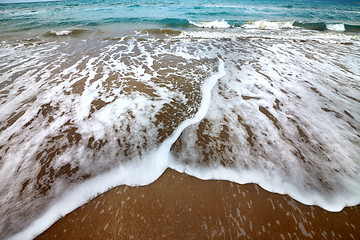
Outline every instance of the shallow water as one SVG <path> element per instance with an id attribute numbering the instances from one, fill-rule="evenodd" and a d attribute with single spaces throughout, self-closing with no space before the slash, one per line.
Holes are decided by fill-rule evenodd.
<path id="1" fill-rule="evenodd" d="M 51 25 L 60 23 L 65 11 L 90 11 L 100 6 L 80 4 L 76 7 L 73 2 L 50 3 L 3 5 L 1 14 L 20 14 L 21 18 L 14 26 L 16 17 L 1 23 L 6 27 L 1 31 L 0 57 L 0 172 L 3 182 L 0 188 L 0 213 L 3 217 L 0 224 L 0 237 L 6 238 L 25 228 L 24 236 L 35 236 L 59 218 L 99 194 L 117 185 L 145 185 L 154 181 L 169 167 L 203 179 L 224 179 L 240 183 L 254 182 L 270 191 L 287 194 L 306 204 L 314 204 L 331 211 L 340 211 L 344 206 L 360 204 L 359 143 L 360 40 L 358 33 L 346 31 L 346 26 L 353 26 L 358 15 L 350 14 L 354 19 L 347 20 L 346 13 L 360 10 L 351 5 L 341 6 L 342 15 L 341 28 L 330 21 L 325 24 L 326 29 L 312 30 L 305 26 L 296 26 L 298 19 L 288 10 L 295 7 L 284 7 L 286 13 L 293 17 L 263 21 L 245 22 L 245 17 L 240 27 L 224 15 L 206 18 L 202 17 L 172 20 L 172 26 L 163 29 L 170 20 L 166 14 L 166 23 L 139 15 L 147 24 L 116 21 L 91 26 L 82 22 L 74 24 L 69 19 L 64 22 L 70 25 Z M 175 1 L 173 5 L 150 5 L 171 15 L 174 9 L 180 8 L 188 15 L 190 7 Z M 42 6 L 45 13 L 33 18 L 37 23 L 28 30 L 22 27 L 28 24 L 23 16 Z M 104 2 L 100 11 L 120 11 L 125 5 L 114 5 Z M 63 12 L 51 20 L 38 20 L 57 11 Z M 148 3 L 137 6 L 126 5 L 126 9 L 149 8 Z M 263 17 L 268 8 L 280 7 L 275 4 L 261 6 Z M 301 24 L 326 22 L 326 18 L 319 17 L 318 21 L 302 21 Z M 235 9 L 240 6 L 224 5 L 220 7 Z M 200 10 L 193 5 L 194 12 Z"/>

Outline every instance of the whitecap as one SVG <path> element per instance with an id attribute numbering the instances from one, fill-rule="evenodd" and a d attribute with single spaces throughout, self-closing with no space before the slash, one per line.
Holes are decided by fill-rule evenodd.
<path id="1" fill-rule="evenodd" d="M 229 23 L 224 20 L 219 21 L 217 20 L 215 21 L 206 21 L 196 22 L 190 21 L 189 23 L 197 27 L 202 28 L 220 29 L 224 29 L 232 27 L 231 26 Z"/>
<path id="2" fill-rule="evenodd" d="M 293 21 L 279 21 L 275 22 L 267 21 L 251 21 L 249 22 L 244 24 L 242 27 L 248 29 L 270 30 L 283 29 L 292 29 L 293 27 Z"/>
<path id="3" fill-rule="evenodd" d="M 53 30 L 52 32 L 51 30 L 51 33 L 56 35 L 57 36 L 63 36 L 70 35 L 72 32 L 72 30 L 61 30 L 57 31 Z"/>
<path id="4" fill-rule="evenodd" d="M 345 30 L 345 25 L 343 24 L 327 24 L 326 26 L 328 30 L 340 32 L 344 32 Z"/>

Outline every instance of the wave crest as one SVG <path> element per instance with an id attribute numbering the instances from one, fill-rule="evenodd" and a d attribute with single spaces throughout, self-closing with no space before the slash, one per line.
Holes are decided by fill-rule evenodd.
<path id="1" fill-rule="evenodd" d="M 196 22 L 198 23 L 191 21 L 188 22 L 196 27 L 201 28 L 221 29 L 224 29 L 232 27 L 231 26 L 227 21 L 223 20 L 220 21 L 216 20 L 214 21 L 206 21 Z"/>
<path id="2" fill-rule="evenodd" d="M 326 26 L 328 30 L 342 32 L 346 31 L 345 30 L 345 25 L 343 24 L 327 24 Z"/>
<path id="3" fill-rule="evenodd" d="M 242 27 L 248 29 L 270 30 L 285 29 L 289 29 L 293 28 L 293 21 L 280 21 L 276 22 L 264 21 L 249 21 L 249 22 L 244 24 Z"/>
<path id="4" fill-rule="evenodd" d="M 44 34 L 46 37 L 61 36 L 78 35 L 87 32 L 87 30 L 81 29 L 64 29 L 62 30 L 52 30 Z"/>

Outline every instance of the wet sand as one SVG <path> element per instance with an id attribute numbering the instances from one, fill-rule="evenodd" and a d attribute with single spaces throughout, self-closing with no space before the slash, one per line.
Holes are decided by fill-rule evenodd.
<path id="1" fill-rule="evenodd" d="M 136 187 L 119 186 L 95 198 L 91 201 L 62 218 L 36 239 L 360 239 L 360 205 L 352 207 L 347 207 L 340 212 L 335 213 L 326 211 L 316 206 L 309 206 L 299 203 L 288 196 L 268 192 L 254 184 L 241 185 L 225 181 L 210 180 L 205 181 L 168 169 L 158 180 L 148 186 Z"/>

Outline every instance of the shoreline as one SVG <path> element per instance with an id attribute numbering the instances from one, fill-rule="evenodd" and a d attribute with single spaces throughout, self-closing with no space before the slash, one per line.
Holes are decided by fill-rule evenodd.
<path id="1" fill-rule="evenodd" d="M 339 212 L 329 212 L 317 206 L 308 206 L 296 201 L 289 196 L 268 192 L 255 184 L 248 184 L 242 185 L 228 181 L 214 180 L 201 180 L 168 168 L 159 179 L 150 185 L 134 187 L 118 186 L 99 196 L 60 219 L 35 239 L 160 239 L 164 238 L 171 239 L 295 239 L 360 239 L 360 221 L 358 217 L 360 212 L 360 205 L 345 208 Z"/>

